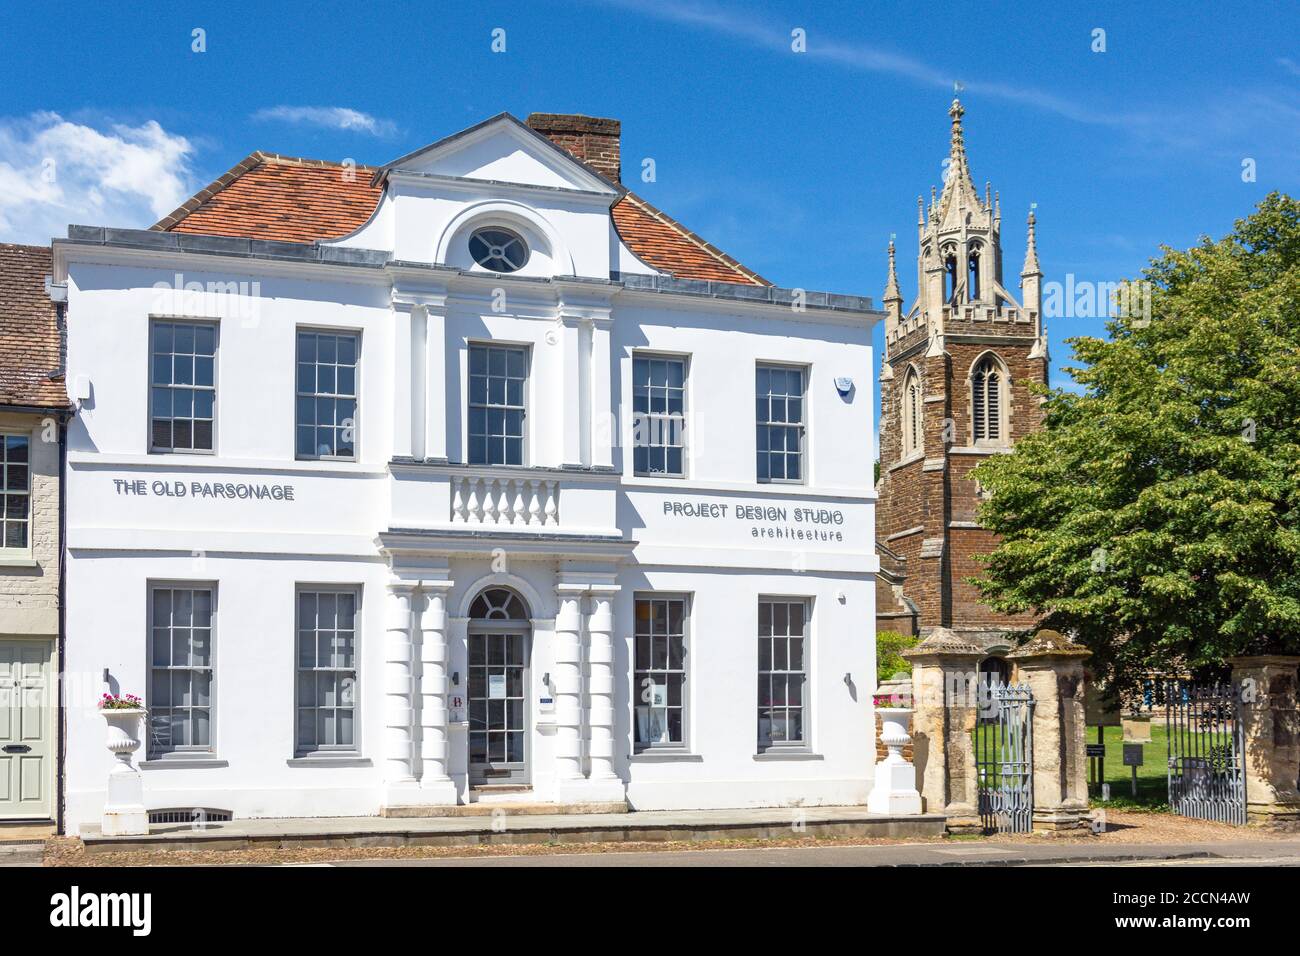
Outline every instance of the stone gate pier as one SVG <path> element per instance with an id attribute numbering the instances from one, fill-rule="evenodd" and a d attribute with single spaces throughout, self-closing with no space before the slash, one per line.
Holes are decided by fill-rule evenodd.
<path id="1" fill-rule="evenodd" d="M 1300 664 L 1300 657 L 1287 655 L 1265 655 L 1232 658 L 1228 662 L 1232 667 L 1232 683 L 1237 694 L 1242 731 L 1247 823 L 1289 829 L 1300 828 L 1300 793 L 1297 789 L 1297 780 L 1300 775 L 1300 703 L 1297 699 L 1297 668 Z"/>
<path id="2" fill-rule="evenodd" d="M 1086 723 L 1084 662 L 1092 653 L 1053 630 L 1040 630 L 1025 644 L 1007 655 L 1016 666 L 1019 681 L 1029 686 L 1035 701 L 1033 723 L 1033 830 L 1049 832 L 1076 830 L 1087 825 L 1089 816 L 1085 750 Z"/>

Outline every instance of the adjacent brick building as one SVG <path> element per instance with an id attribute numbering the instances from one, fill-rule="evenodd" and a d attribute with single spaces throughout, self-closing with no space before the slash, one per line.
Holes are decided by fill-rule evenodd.
<path id="1" fill-rule="evenodd" d="M 981 602 L 969 579 L 982 573 L 980 556 L 993 549 L 997 538 L 978 523 L 979 488 L 969 473 L 988 456 L 1006 452 L 1019 437 L 1041 425 L 1039 402 L 1028 386 L 1047 381 L 1049 356 L 1040 308 L 1042 274 L 1037 257 L 1034 214 L 1029 214 L 1027 251 L 1020 278 L 1023 305 L 1003 286 L 1000 203 L 987 184 L 981 199 L 972 180 L 963 136 L 961 103 L 953 101 L 950 151 L 943 191 L 927 205 L 918 197 L 918 294 L 913 306 L 904 311 L 891 241 L 881 384 L 880 463 L 877 545 L 882 564 L 877 603 L 877 628 L 921 635 L 941 625 L 995 652 L 1010 644 L 1005 633 L 1027 627 L 1026 618 L 999 614 Z"/>
<path id="2" fill-rule="evenodd" d="M 57 682 L 60 626 L 61 482 L 63 439 L 68 403 L 63 377 L 60 315 L 44 284 L 52 269 L 50 248 L 0 244 L 0 836 L 19 825 L 53 824 L 57 809 Z"/>

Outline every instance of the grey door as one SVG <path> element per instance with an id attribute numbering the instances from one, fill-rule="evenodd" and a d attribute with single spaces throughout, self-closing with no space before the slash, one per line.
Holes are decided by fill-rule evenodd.
<path id="1" fill-rule="evenodd" d="M 54 721 L 53 714 L 56 699 L 51 674 L 50 656 L 53 644 L 49 641 L 0 641 L 0 819 L 51 819 L 53 814 Z"/>
<path id="2" fill-rule="evenodd" d="M 528 780 L 527 751 L 527 672 L 526 635 L 521 631 L 470 632 L 468 636 L 468 661 L 469 772 L 471 784 L 494 783 L 516 783 Z"/>

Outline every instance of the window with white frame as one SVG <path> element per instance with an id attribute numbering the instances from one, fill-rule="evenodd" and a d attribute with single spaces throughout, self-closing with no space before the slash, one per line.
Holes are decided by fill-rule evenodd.
<path id="1" fill-rule="evenodd" d="M 634 629 L 635 681 L 635 745 L 637 749 L 684 746 L 686 721 L 686 669 L 688 613 L 688 600 L 685 595 L 648 595 L 636 597 Z"/>
<path id="2" fill-rule="evenodd" d="M 760 751 L 777 748 L 806 746 L 806 673 L 809 603 L 806 599 L 763 598 L 759 600 L 758 657 L 758 746 Z"/>
<path id="3" fill-rule="evenodd" d="M 973 367 L 971 375 L 971 405 L 973 440 L 975 444 L 1003 444 L 1004 438 L 1006 387 L 1006 378 L 1002 367 L 993 354 L 987 354 Z"/>
<path id="4" fill-rule="evenodd" d="M 923 441 L 922 390 L 919 376 L 914 368 L 909 368 L 905 376 L 901 395 L 902 401 L 902 450 L 904 457 L 923 450 Z"/>
<path id="5" fill-rule="evenodd" d="M 215 590 L 212 586 L 176 585 L 153 585 L 150 590 L 150 680 L 147 703 L 149 731 L 148 752 L 151 756 L 211 750 L 213 718 L 213 647 L 215 631 Z"/>
<path id="6" fill-rule="evenodd" d="M 297 595 L 297 656 L 296 755 L 301 756 L 317 753 L 355 752 L 357 748 L 356 726 L 357 670 L 357 628 L 358 589 L 349 588 L 300 588 Z"/>
<path id="7" fill-rule="evenodd" d="M 0 506 L 0 551 L 11 550 L 27 550 L 30 546 L 30 435 L 0 434 Z"/>
<path id="8" fill-rule="evenodd" d="M 214 445 L 215 396 L 215 368 L 217 328 L 214 323 L 154 320 L 151 325 L 151 342 L 150 449 L 156 452 L 212 452 Z"/>
<path id="9" fill-rule="evenodd" d="M 469 443 L 468 463 L 472 465 L 523 465 L 526 404 L 527 350 L 523 346 L 469 345 L 468 431 Z"/>
<path id="10" fill-rule="evenodd" d="M 805 369 L 792 366 L 759 364 L 757 368 L 756 384 L 757 454 L 757 481 L 762 482 L 800 482 L 804 480 L 803 456 L 806 431 L 804 413 Z"/>
<path id="11" fill-rule="evenodd" d="M 354 332 L 335 332 L 301 329 L 297 332 L 296 407 L 296 454 L 299 459 L 356 459 L 357 380 L 359 335 Z"/>
<path id="12" fill-rule="evenodd" d="M 686 358 L 635 354 L 633 358 L 634 469 L 635 475 L 683 477 L 685 473 L 685 432 Z"/>

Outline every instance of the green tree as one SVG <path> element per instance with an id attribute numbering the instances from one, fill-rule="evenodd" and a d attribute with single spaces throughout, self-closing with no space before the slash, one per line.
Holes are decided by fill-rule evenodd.
<path id="1" fill-rule="evenodd" d="M 1150 287 L 1150 319 L 1138 312 L 1107 322 L 1108 338 L 1081 337 L 1068 340 L 1081 367 L 1066 369 L 1083 391 L 1043 390 L 1045 428 L 1020 439 L 1011 454 L 990 457 L 974 474 L 990 495 L 980 510 L 982 523 L 1002 537 L 976 584 L 995 609 L 1039 614 L 1047 626 L 1071 632 L 1095 653 L 1090 665 L 1099 675 L 1124 685 L 1149 667 L 1209 667 L 1234 654 L 1300 650 L 1300 202 L 1274 192 L 1226 238 L 1181 251 L 1166 247 L 1143 274 Z"/>
<path id="2" fill-rule="evenodd" d="M 910 661 L 900 655 L 902 651 L 916 645 L 920 639 L 913 636 L 907 636 L 891 631 L 878 631 L 876 637 L 876 667 L 878 684 L 891 678 L 898 673 L 911 673 L 912 667 Z"/>

